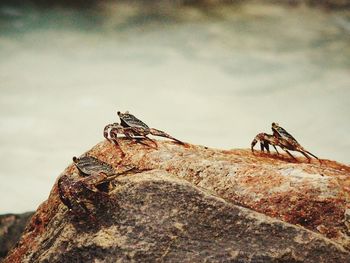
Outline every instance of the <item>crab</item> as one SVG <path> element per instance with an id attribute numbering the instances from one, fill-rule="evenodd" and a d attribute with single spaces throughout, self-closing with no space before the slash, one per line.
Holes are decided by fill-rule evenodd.
<path id="1" fill-rule="evenodd" d="M 309 163 L 311 160 L 310 155 L 315 158 L 321 162 L 320 159 L 302 147 L 293 136 L 288 133 L 285 129 L 281 127 L 276 123 L 272 123 L 272 128 L 273 134 L 261 133 L 257 134 L 253 140 L 251 144 L 251 149 L 254 153 L 254 147 L 259 140 L 262 152 L 265 148 L 268 153 L 270 153 L 269 149 L 269 145 L 272 145 L 278 154 L 279 154 L 278 150 L 277 150 L 276 146 L 278 146 L 284 150 L 290 157 L 297 161 L 297 159 L 288 151 L 296 151 L 301 153 L 307 158 Z"/>
<path id="2" fill-rule="evenodd" d="M 152 135 L 161 137 L 168 138 L 180 144 L 185 144 L 179 140 L 160 130 L 153 128 L 151 128 L 146 124 L 127 111 L 124 114 L 119 111 L 117 113 L 120 119 L 120 123 L 107 124 L 104 129 L 104 137 L 108 140 L 118 145 L 119 145 L 117 138 L 117 134 L 124 134 L 127 138 L 132 139 L 140 139 L 144 138 L 150 141 L 157 147 L 156 141 L 148 137 L 148 135 Z"/>
<path id="3" fill-rule="evenodd" d="M 78 216 L 87 215 L 91 215 L 91 206 L 94 206 L 94 198 L 98 195 L 101 199 L 109 197 L 107 193 L 110 187 L 110 182 L 118 176 L 134 169 L 132 166 L 126 166 L 121 169 L 116 170 L 110 165 L 92 156 L 86 156 L 79 158 L 73 156 L 73 162 L 79 173 L 79 179 L 73 179 L 69 176 L 65 174 L 58 179 L 58 190 L 60 199 L 64 205 L 68 207 L 69 211 Z"/>

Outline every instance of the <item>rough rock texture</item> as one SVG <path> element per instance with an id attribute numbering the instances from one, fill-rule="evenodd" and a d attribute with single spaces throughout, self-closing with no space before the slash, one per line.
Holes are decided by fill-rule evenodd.
<path id="1" fill-rule="evenodd" d="M 0 215 L 0 260 L 5 257 L 10 249 L 16 244 L 23 232 L 26 224 L 29 219 L 35 212 L 28 212 L 21 214 L 8 214 Z"/>
<path id="2" fill-rule="evenodd" d="M 121 144 L 126 156 L 121 163 L 121 151 L 107 141 L 98 144 L 87 153 L 115 166 L 132 164 L 145 172 L 120 176 L 115 182 L 116 186 L 107 200 L 98 194 L 87 194 L 96 209 L 96 222 L 76 217 L 59 201 L 56 184 L 48 200 L 41 205 L 29 224 L 19 244 L 10 254 L 5 262 L 96 262 L 109 262 L 133 260 L 145 262 L 186 260 L 190 262 L 214 261 L 249 262 L 350 262 L 349 228 L 350 224 L 349 202 L 350 192 L 350 167 L 323 159 L 321 166 L 316 160 L 309 164 L 301 156 L 298 164 L 285 157 L 258 153 L 254 155 L 248 150 L 221 151 L 193 145 L 180 146 L 171 142 L 158 142 L 158 149 L 153 149 L 124 139 Z M 72 175 L 76 168 L 69 166 L 63 173 Z"/>

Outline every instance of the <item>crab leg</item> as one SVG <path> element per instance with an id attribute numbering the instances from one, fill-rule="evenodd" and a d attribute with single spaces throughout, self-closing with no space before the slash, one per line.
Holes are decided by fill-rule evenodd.
<path id="1" fill-rule="evenodd" d="M 83 214 L 87 214 L 90 212 L 84 203 L 84 202 L 79 201 L 79 194 L 78 194 L 81 189 L 80 187 L 81 187 L 80 181 L 76 182 L 75 182 L 66 175 L 61 176 L 58 181 L 58 186 L 59 196 L 62 202 L 62 203 L 66 205 L 70 211 L 77 215 Z"/>
<path id="2" fill-rule="evenodd" d="M 124 157 L 126 155 L 121 146 L 119 142 L 118 143 L 117 131 L 116 131 L 112 129 L 110 132 L 110 134 L 111 138 L 109 139 L 110 138 L 106 138 L 113 143 L 118 148 L 121 153 L 121 156 Z"/>
<path id="3" fill-rule="evenodd" d="M 162 131 L 152 128 L 150 128 L 150 133 L 155 136 L 158 136 L 168 138 L 173 140 L 180 144 L 184 144 L 183 142 L 177 139 Z"/>
<path id="4" fill-rule="evenodd" d="M 265 142 L 265 148 L 266 148 L 268 153 L 270 153 L 269 148 L 269 143 L 267 142 Z M 275 145 L 273 144 L 271 144 L 274 148 L 277 154 L 279 154 L 279 153 Z"/>
<path id="5" fill-rule="evenodd" d="M 253 154 L 254 152 L 254 147 L 258 141 L 257 137 L 256 139 L 255 137 L 251 143 L 251 150 Z M 260 143 L 261 148 L 262 147 L 262 143 Z M 263 150 L 263 148 L 260 149 Z"/>
<path id="6" fill-rule="evenodd" d="M 264 143 L 260 142 L 260 148 L 263 153 L 265 149 Z"/>
<path id="7" fill-rule="evenodd" d="M 113 180 L 122 174 L 124 174 L 131 171 L 135 170 L 135 168 L 136 167 L 128 165 L 130 166 L 128 166 L 122 167 L 122 170 L 118 171 L 117 172 L 117 173 L 110 175 L 109 174 L 107 178 L 106 176 L 106 180 L 105 178 L 102 183 L 107 182 L 109 182 Z M 98 186 L 98 183 L 97 184 Z"/>
<path id="8" fill-rule="evenodd" d="M 69 179 L 67 175 L 62 175 L 58 180 L 58 190 L 59 196 L 63 204 L 64 204 L 70 209 L 74 208 L 73 207 L 72 203 L 70 201 L 66 196 L 68 193 L 69 195 L 70 189 L 69 185 L 71 184 L 71 180 Z"/>
<path id="9" fill-rule="evenodd" d="M 305 152 L 317 159 L 321 162 L 319 158 L 308 151 L 305 150 Z"/>
<path id="10" fill-rule="evenodd" d="M 101 173 L 93 173 L 89 176 L 84 178 L 79 181 L 83 186 L 90 190 L 94 192 L 98 192 L 99 191 L 96 187 L 99 183 L 104 182 L 105 179 L 106 181 L 107 176 L 105 173 L 99 172 Z"/>
<path id="11" fill-rule="evenodd" d="M 253 140 L 251 143 L 251 150 L 254 154 L 254 146 L 258 143 L 256 142 L 260 142 L 260 149 L 263 153 L 265 151 L 265 147 L 267 151 L 269 154 L 269 142 L 266 141 L 259 137 L 259 135 L 257 135 Z"/>
<path id="12" fill-rule="evenodd" d="M 298 161 L 287 149 L 283 149 L 287 154 L 295 160 Z"/>
<path id="13" fill-rule="evenodd" d="M 315 158 L 321 163 L 322 163 L 320 159 L 311 153 L 305 150 L 304 151 L 300 151 L 300 153 L 302 153 L 306 158 L 307 156 L 309 163 L 311 160 L 311 158 L 306 154 L 309 154 Z"/>
<path id="14" fill-rule="evenodd" d="M 158 149 L 158 145 L 156 141 L 150 138 L 146 135 L 144 135 L 144 138 L 151 142 L 155 147 L 155 149 Z"/>
<path id="15" fill-rule="evenodd" d="M 146 135 L 142 129 L 139 129 L 135 127 L 127 127 L 123 129 L 124 135 L 128 138 L 132 140 L 137 141 L 137 142 L 147 146 L 149 147 L 151 146 L 143 142 L 138 140 L 139 138 L 135 137 L 138 136 L 144 138 L 152 142 L 155 146 L 155 148 L 159 148 L 158 147 L 157 143 Z"/>
<path id="16" fill-rule="evenodd" d="M 274 148 L 278 155 L 279 155 L 279 153 L 275 145 L 273 145 Z"/>
<path id="17" fill-rule="evenodd" d="M 269 152 L 270 154 L 269 143 L 266 141 L 264 141 L 263 145 L 266 149 L 268 154 Z"/>
<path id="18" fill-rule="evenodd" d="M 105 126 L 103 134 L 106 139 L 112 143 L 116 145 L 117 149 L 118 147 L 122 153 L 122 155 L 126 155 L 125 154 L 122 149 L 118 141 L 117 136 L 117 131 L 114 127 L 114 124 L 107 124 L 109 125 Z"/>
<path id="19" fill-rule="evenodd" d="M 126 155 L 119 142 L 118 141 L 117 136 L 115 136 L 115 137 L 112 141 L 115 145 L 118 150 L 120 151 L 122 158 Z"/>
<path id="20" fill-rule="evenodd" d="M 309 163 L 311 160 L 311 159 L 307 154 L 302 151 L 298 151 L 305 156 L 308 160 Z"/>
<path id="21" fill-rule="evenodd" d="M 300 144 L 299 147 L 298 146 L 296 151 L 298 151 L 303 154 L 307 159 L 308 157 L 309 163 L 311 159 L 307 154 L 306 156 L 306 153 L 315 158 L 321 163 L 320 159 L 316 156 L 311 153 L 303 148 Z"/>

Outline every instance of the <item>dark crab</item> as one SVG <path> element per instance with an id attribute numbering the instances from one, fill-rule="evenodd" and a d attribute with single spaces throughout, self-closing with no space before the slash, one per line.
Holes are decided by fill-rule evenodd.
<path id="1" fill-rule="evenodd" d="M 291 157 L 295 160 L 298 160 L 288 151 L 295 151 L 299 152 L 305 156 L 310 163 L 311 158 L 307 155 L 310 155 L 317 159 L 321 162 L 319 158 L 303 148 L 296 140 L 296 139 L 285 130 L 276 123 L 272 123 L 273 136 L 269 134 L 263 133 L 259 133 L 253 140 L 251 144 L 251 149 L 254 153 L 254 147 L 259 140 L 262 152 L 265 148 L 269 154 L 269 145 L 273 145 L 278 155 L 279 153 L 277 150 L 276 146 L 278 146 L 284 150 Z"/>
<path id="2" fill-rule="evenodd" d="M 119 170 L 120 169 L 115 170 L 112 166 L 92 156 L 86 156 L 81 158 L 73 157 L 73 161 L 79 173 L 79 179 L 74 179 L 67 175 L 61 176 L 58 181 L 58 186 L 59 196 L 62 202 L 75 214 L 79 216 L 91 214 L 91 206 L 94 206 L 92 201 L 97 193 L 102 198 L 107 198 L 108 194 L 107 193 L 110 187 L 110 182 L 118 176 L 134 169 L 133 167 L 126 166 Z"/>
<path id="3" fill-rule="evenodd" d="M 122 113 L 119 110 L 117 113 L 120 119 L 120 124 L 118 123 L 108 124 L 104 129 L 104 137 L 110 141 L 111 141 L 118 145 L 117 135 L 120 134 L 126 135 L 125 136 L 130 139 L 140 139 L 144 138 L 150 141 L 157 147 L 157 143 L 152 139 L 147 136 L 152 135 L 171 139 L 178 143 L 183 144 L 183 142 L 175 138 L 164 132 L 154 128 L 151 128 L 146 124 L 128 112 Z"/>

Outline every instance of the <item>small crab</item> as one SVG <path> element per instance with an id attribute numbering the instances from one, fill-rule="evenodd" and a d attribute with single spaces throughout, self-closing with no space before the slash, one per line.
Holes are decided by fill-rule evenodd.
<path id="1" fill-rule="evenodd" d="M 113 142 L 118 145 L 117 135 L 120 134 L 126 135 L 125 136 L 130 139 L 137 139 L 144 138 L 150 141 L 157 146 L 156 142 L 146 135 L 151 135 L 163 137 L 171 139 L 175 141 L 180 144 L 184 144 L 183 142 L 175 138 L 164 132 L 150 127 L 146 124 L 128 112 L 122 113 L 119 110 L 117 113 L 120 119 L 120 124 L 118 123 L 108 124 L 104 129 L 104 137 L 108 140 Z"/>
<path id="2" fill-rule="evenodd" d="M 319 158 L 303 148 L 296 140 L 296 139 L 285 130 L 276 123 L 272 123 L 273 135 L 268 134 L 264 133 L 260 133 L 256 135 L 251 144 L 251 149 L 254 153 L 254 147 L 259 140 L 262 152 L 265 148 L 269 154 L 269 145 L 273 145 L 278 155 L 279 153 L 277 150 L 276 146 L 278 146 L 288 153 L 287 154 L 295 160 L 298 160 L 288 151 L 295 151 L 299 152 L 305 156 L 310 163 L 311 158 L 307 155 L 310 155 L 317 159 L 321 162 Z"/>
<path id="3" fill-rule="evenodd" d="M 86 156 L 81 158 L 73 157 L 73 161 L 79 172 L 80 179 L 73 179 L 67 175 L 61 176 L 58 181 L 58 186 L 59 196 L 62 202 L 75 214 L 79 216 L 84 215 L 89 215 L 91 209 L 87 208 L 93 205 L 92 199 L 94 199 L 94 195 L 98 193 L 101 198 L 109 196 L 104 190 L 108 192 L 110 186 L 110 182 L 116 177 L 135 168 L 127 166 L 120 170 L 116 170 L 110 165 L 92 156 Z"/>

